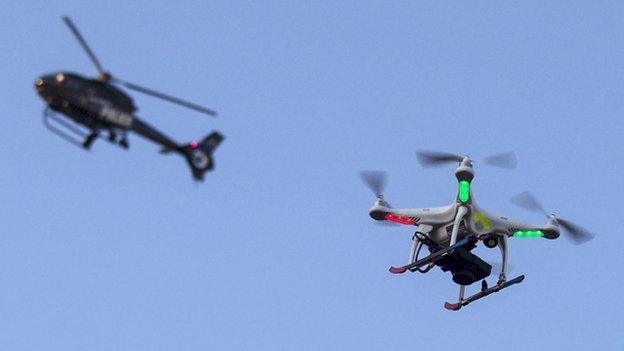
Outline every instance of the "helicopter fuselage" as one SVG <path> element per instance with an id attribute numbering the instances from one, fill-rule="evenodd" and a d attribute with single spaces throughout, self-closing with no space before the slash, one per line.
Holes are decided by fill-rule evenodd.
<path id="1" fill-rule="evenodd" d="M 52 109 L 63 114 L 77 122 L 91 128 L 106 128 L 131 129 L 133 119 L 133 113 L 137 110 L 131 98 L 113 85 L 94 79 L 87 79 L 72 73 L 61 72 L 56 74 L 46 75 L 36 79 L 35 88 L 40 95 Z"/>
<path id="2" fill-rule="evenodd" d="M 141 120 L 134 114 L 137 110 L 132 99 L 118 88 L 107 82 L 95 79 L 88 79 L 73 73 L 62 72 L 54 74 L 45 75 L 36 79 L 34 88 L 51 109 L 66 116 L 75 122 L 88 128 L 93 134 L 103 130 L 113 133 L 117 131 L 133 131 L 161 145 L 167 149 L 174 149 L 179 146 L 172 140 Z"/>
<path id="3" fill-rule="evenodd" d="M 176 153 L 184 157 L 190 167 L 194 179 L 202 181 L 205 173 L 214 168 L 212 154 L 225 137 L 215 130 L 201 140 L 183 144 L 177 143 L 136 116 L 137 109 L 132 99 L 117 86 L 119 86 L 212 116 L 217 116 L 216 111 L 115 77 L 105 70 L 77 28 L 68 16 L 62 16 L 63 20 L 98 71 L 98 76 L 95 80 L 70 72 L 59 72 L 38 77 L 35 81 L 35 89 L 47 105 L 43 112 L 43 124 L 53 133 L 71 143 L 88 150 L 103 132 L 108 134 L 108 141 L 128 149 L 127 132 L 132 131 L 162 146 L 161 154 Z"/>

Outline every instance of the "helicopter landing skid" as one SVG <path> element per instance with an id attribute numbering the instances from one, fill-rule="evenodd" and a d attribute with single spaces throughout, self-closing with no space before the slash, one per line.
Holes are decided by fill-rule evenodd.
<path id="1" fill-rule="evenodd" d="M 467 298 L 454 303 L 445 302 L 444 307 L 449 310 L 456 311 L 462 307 L 470 303 L 492 294 L 512 285 L 522 282 L 526 278 L 522 275 L 507 281 L 497 283 L 497 284 L 489 288 L 485 287 L 481 291 Z"/>
<path id="2" fill-rule="evenodd" d="M 43 112 L 43 122 L 45 127 L 52 132 L 63 139 L 81 148 L 89 149 L 92 143 L 97 136 L 97 134 L 87 132 L 75 126 L 58 116 L 54 111 L 47 107 Z M 64 127 L 64 130 L 58 127 L 59 126 Z M 55 124 L 51 123 L 52 120 Z"/>
<path id="3" fill-rule="evenodd" d="M 400 274 L 404 273 L 409 270 L 413 272 L 426 265 L 432 264 L 449 255 L 452 254 L 455 249 L 463 247 L 468 246 L 475 243 L 477 239 L 473 236 L 469 236 L 449 247 L 435 252 L 417 261 L 404 266 L 398 267 L 394 266 L 390 267 L 389 271 L 394 274 Z"/>
<path id="4" fill-rule="evenodd" d="M 98 130 L 91 129 L 86 131 L 58 116 L 58 114 L 48 107 L 43 112 L 43 122 L 46 128 L 58 136 L 72 144 L 87 150 L 90 149 L 94 141 L 101 137 Z M 127 135 L 125 131 L 122 132 L 121 138 L 117 138 L 117 135 L 114 131 L 110 130 L 107 140 L 112 143 L 117 144 L 125 149 L 129 149 L 129 144 L 127 140 Z"/>

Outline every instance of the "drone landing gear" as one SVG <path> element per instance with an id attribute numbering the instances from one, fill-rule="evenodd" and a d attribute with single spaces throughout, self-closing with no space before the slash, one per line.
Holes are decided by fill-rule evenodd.
<path id="1" fill-rule="evenodd" d="M 389 271 L 394 274 L 400 274 L 404 273 L 409 270 L 413 272 L 424 266 L 434 263 L 453 253 L 455 249 L 464 247 L 472 245 L 477 241 L 473 236 L 469 236 L 449 247 L 435 252 L 424 258 L 412 263 L 399 267 L 394 266 L 390 267 Z"/>
<path id="2" fill-rule="evenodd" d="M 464 286 L 461 286 L 460 294 L 460 298 L 457 303 L 453 303 L 445 302 L 444 307 L 449 310 L 457 311 L 462 307 L 491 294 L 499 291 L 512 285 L 522 282 L 526 278 L 522 275 L 508 281 L 500 281 L 495 285 L 489 288 L 488 288 L 485 280 L 482 281 L 482 286 L 481 291 L 467 298 L 463 299 L 463 292 Z"/>

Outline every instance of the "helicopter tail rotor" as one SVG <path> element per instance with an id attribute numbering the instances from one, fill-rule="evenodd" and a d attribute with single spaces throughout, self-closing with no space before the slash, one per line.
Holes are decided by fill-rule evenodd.
<path id="1" fill-rule="evenodd" d="M 512 204 L 525 209 L 545 216 L 551 218 L 555 218 L 558 225 L 568 236 L 575 244 L 582 244 L 594 238 L 595 236 L 592 232 L 568 220 L 551 215 L 546 211 L 542 205 L 532 193 L 528 191 L 526 191 L 515 196 L 510 200 Z"/>
<path id="2" fill-rule="evenodd" d="M 218 131 L 214 131 L 209 135 L 199 142 L 194 141 L 186 145 L 181 146 L 177 151 L 181 152 L 185 157 L 191 168 L 193 178 L 199 181 L 203 181 L 204 174 L 214 168 L 213 152 L 225 138 Z"/>
<path id="3" fill-rule="evenodd" d="M 417 159 L 421 166 L 426 167 L 433 167 L 440 166 L 445 164 L 462 162 L 466 156 L 450 153 L 425 150 L 418 150 L 416 153 Z M 481 161 L 485 164 L 492 166 L 501 168 L 512 169 L 517 166 L 517 159 L 514 152 L 507 152 L 505 153 L 499 154 L 483 158 Z"/>

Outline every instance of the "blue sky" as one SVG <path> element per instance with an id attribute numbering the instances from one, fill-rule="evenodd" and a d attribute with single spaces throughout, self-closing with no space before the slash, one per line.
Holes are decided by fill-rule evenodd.
<path id="1" fill-rule="evenodd" d="M 619 242 L 623 160 L 624 3 L 616 1 L 431 2 L 383 1 L 270 2 L 30 1 L 4 3 L 0 31 L 2 92 L 0 141 L 3 169 L 0 211 L 0 348 L 10 350 L 343 350 L 446 349 L 481 350 L 504 346 L 508 350 L 547 349 L 612 350 L 624 347 L 621 304 L 623 254 Z M 581 247 L 564 240 L 512 240 L 510 256 L 515 275 L 526 274 L 525 282 L 454 313 L 442 309 L 443 301 L 456 299 L 457 291 L 448 274 L 391 276 L 387 266 L 405 262 L 413 229 L 373 226 L 366 213 L 374 199 L 356 175 L 360 169 L 385 169 L 391 177 L 386 196 L 395 207 L 439 206 L 453 201 L 456 184 L 450 166 L 432 170 L 419 168 L 413 152 L 420 148 L 458 152 L 477 157 L 515 149 L 520 165 L 514 172 L 478 166 L 473 191 L 481 206 L 495 213 L 538 223 L 544 219 L 511 206 L 507 199 L 523 190 L 532 190 L 549 209 L 594 230 L 597 239 Z M 157 154 L 158 147 L 133 135 L 129 152 L 98 141 L 91 152 L 83 152 L 50 134 L 39 122 L 43 105 L 33 90 L 33 80 L 40 74 L 64 69 L 92 76 L 93 67 L 59 18 L 70 14 L 106 68 L 121 78 L 202 103 L 221 112 L 216 119 L 135 94 L 140 116 L 181 142 L 201 137 L 216 128 L 227 136 L 216 155 L 217 169 L 195 185 L 182 158 Z M 495 258 L 498 252 L 479 248 L 484 257 Z"/>

